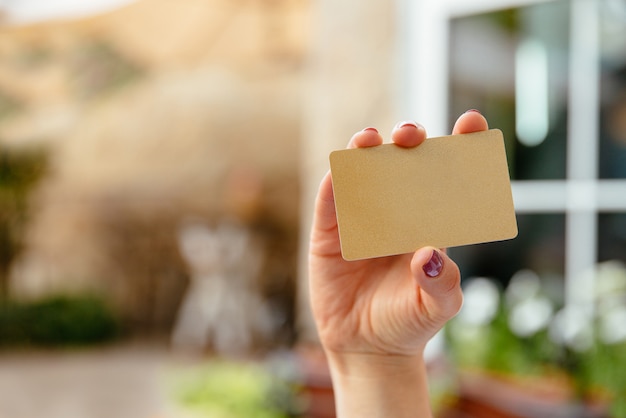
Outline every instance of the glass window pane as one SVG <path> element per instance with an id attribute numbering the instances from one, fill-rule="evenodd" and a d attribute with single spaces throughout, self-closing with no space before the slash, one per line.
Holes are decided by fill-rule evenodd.
<path id="1" fill-rule="evenodd" d="M 626 263 L 626 213 L 602 213 L 598 215 L 598 262 L 614 260 L 618 260 Z"/>
<path id="2" fill-rule="evenodd" d="M 599 176 L 605 179 L 626 178 L 626 1 L 606 1 L 601 3 L 600 26 L 601 66 L 601 97 L 600 140 L 600 153 Z"/>
<path id="3" fill-rule="evenodd" d="M 449 253 L 459 266 L 463 279 L 474 277 L 487 277 L 495 279 L 505 286 L 515 272 L 524 269 L 530 269 L 548 282 L 553 281 L 557 286 L 562 287 L 564 273 L 565 233 L 565 216 L 561 214 L 524 214 L 517 217 L 518 221 L 519 235 L 513 240 L 453 248 L 449 248 Z M 553 293 L 556 298 L 562 298 L 561 289 Z"/>
<path id="4" fill-rule="evenodd" d="M 569 1 L 555 1 L 525 7 L 451 19 L 450 32 L 450 125 L 464 111 L 470 108 L 477 108 L 487 117 L 492 127 L 501 129 L 505 135 L 511 176 L 515 180 L 542 179 L 565 179 L 567 92 L 569 32 Z"/>

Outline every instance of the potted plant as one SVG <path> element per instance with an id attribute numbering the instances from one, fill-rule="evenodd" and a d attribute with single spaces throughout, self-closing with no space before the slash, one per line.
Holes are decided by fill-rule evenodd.
<path id="1" fill-rule="evenodd" d="M 469 279 L 464 285 L 465 301 L 463 309 L 445 330 L 454 366 L 460 371 L 456 407 L 482 411 L 482 416 L 525 417 L 619 417 L 626 416 L 626 374 L 618 372 L 626 366 L 626 268 L 617 262 L 602 263 L 595 272 L 596 290 L 585 307 L 563 306 L 546 288 L 545 281 L 532 271 L 525 270 L 514 274 L 506 288 L 502 288 L 495 281 L 484 278 Z M 487 409 L 498 412 L 485 413 Z"/>

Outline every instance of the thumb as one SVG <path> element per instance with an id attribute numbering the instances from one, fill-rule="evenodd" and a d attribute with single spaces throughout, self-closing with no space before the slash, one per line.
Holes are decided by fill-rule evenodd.
<path id="1" fill-rule="evenodd" d="M 446 252 L 430 247 L 424 247 L 414 253 L 411 263 L 411 271 L 420 289 L 423 304 L 428 317 L 436 324 L 442 326 L 459 312 L 463 302 L 463 297 L 460 285 L 460 271 L 455 262 L 447 256 Z"/>
<path id="2" fill-rule="evenodd" d="M 335 256 L 340 255 L 341 251 L 339 241 L 337 227 L 336 212 L 330 172 L 328 172 L 321 182 L 316 198 L 313 216 L 313 222 L 310 237 L 309 253 L 313 255 L 326 256 Z"/>

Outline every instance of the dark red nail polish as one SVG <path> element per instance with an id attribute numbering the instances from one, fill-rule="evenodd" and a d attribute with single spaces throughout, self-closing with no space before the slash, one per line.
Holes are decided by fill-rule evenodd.
<path id="1" fill-rule="evenodd" d="M 408 127 L 418 128 L 418 124 L 416 122 L 410 121 L 401 121 L 403 122 L 399 122 L 396 126 L 397 129 L 401 128 Z"/>
<path id="2" fill-rule="evenodd" d="M 430 260 L 425 264 L 424 264 L 422 268 L 426 275 L 432 278 L 437 277 L 441 273 L 443 266 L 443 260 L 440 254 L 435 250 L 433 250 Z"/>
<path id="3" fill-rule="evenodd" d="M 476 109 L 470 109 L 465 112 L 466 113 L 472 113 L 472 112 L 480 114 L 482 113 L 478 110 Z"/>
<path id="4" fill-rule="evenodd" d="M 368 131 L 372 131 L 376 133 L 378 133 L 378 130 L 376 128 L 372 127 L 367 127 L 362 130 L 363 132 Z"/>

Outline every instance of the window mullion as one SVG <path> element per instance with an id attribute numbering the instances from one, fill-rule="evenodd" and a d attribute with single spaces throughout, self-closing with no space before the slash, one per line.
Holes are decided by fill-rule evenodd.
<path id="1" fill-rule="evenodd" d="M 570 43 L 568 117 L 567 179 L 577 181 L 597 181 L 598 152 L 599 66 L 598 7 L 595 0 L 572 0 L 570 20 Z M 597 260 L 597 210 L 575 207 L 576 203 L 586 199 L 597 199 L 593 192 L 581 197 L 586 190 L 568 186 L 568 204 L 566 220 L 565 295 L 566 305 L 586 310 L 590 315 L 593 311 L 592 301 L 594 276 L 592 273 Z"/>

